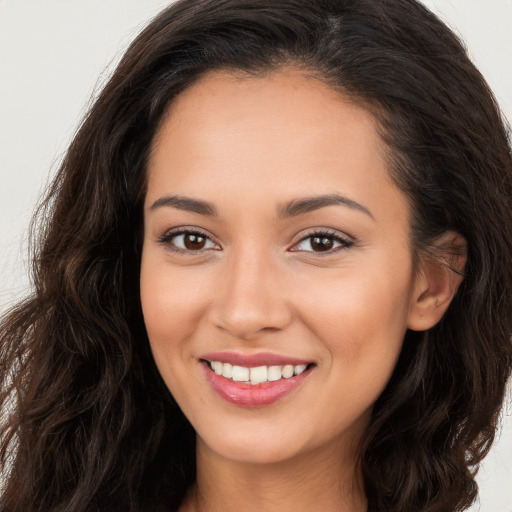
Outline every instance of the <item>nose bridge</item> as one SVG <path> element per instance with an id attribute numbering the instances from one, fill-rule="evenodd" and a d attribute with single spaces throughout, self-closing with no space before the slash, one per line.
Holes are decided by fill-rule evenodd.
<path id="1" fill-rule="evenodd" d="M 291 312 L 286 300 L 285 294 L 280 277 L 282 271 L 275 257 L 268 248 L 246 246 L 232 250 L 225 260 L 218 294 L 213 310 L 213 320 L 217 327 L 229 332 L 233 336 L 239 339 L 248 340 L 259 336 L 263 330 L 269 331 L 283 329 L 289 322 L 291 318 Z"/>

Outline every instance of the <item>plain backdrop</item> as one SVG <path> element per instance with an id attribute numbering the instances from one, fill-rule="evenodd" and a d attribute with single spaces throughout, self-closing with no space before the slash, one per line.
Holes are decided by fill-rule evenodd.
<path id="1" fill-rule="evenodd" d="M 56 169 L 79 122 L 95 94 L 100 90 L 128 44 L 148 21 L 170 2 L 158 0 L 0 0 L 0 314 L 26 293 L 29 285 L 27 265 L 27 241 L 29 221 L 38 198 Z M 505 114 L 512 121 L 512 0 L 424 0 L 427 4 L 465 40 L 471 56 L 490 84 Z M 512 407 L 510 395 L 502 416 L 501 435 L 485 462 L 478 476 L 481 491 L 480 502 L 471 507 L 471 512 L 512 512 Z"/>

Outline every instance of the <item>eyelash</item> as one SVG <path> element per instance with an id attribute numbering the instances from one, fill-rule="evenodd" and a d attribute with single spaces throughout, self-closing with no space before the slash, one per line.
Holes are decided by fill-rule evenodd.
<path id="1" fill-rule="evenodd" d="M 326 251 L 308 251 L 292 250 L 292 252 L 311 252 L 317 255 L 322 256 L 327 256 L 349 248 L 353 246 L 355 242 L 346 237 L 341 236 L 338 232 L 329 230 L 317 230 L 301 238 L 294 246 L 294 247 L 309 239 L 311 246 L 311 241 L 316 238 L 325 238 L 330 239 L 334 242 L 339 243 L 339 246 L 333 248 Z"/>
<path id="2" fill-rule="evenodd" d="M 301 238 L 294 246 L 294 247 L 308 240 L 312 240 L 316 238 L 326 238 L 331 240 L 335 243 L 339 243 L 339 246 L 333 248 L 326 251 L 304 251 L 291 248 L 291 252 L 300 252 L 313 253 L 319 256 L 328 256 L 351 247 L 354 245 L 354 241 L 342 236 L 337 232 L 328 230 L 317 230 Z M 193 255 L 193 253 L 200 253 L 211 250 L 212 248 L 194 250 L 190 249 L 184 249 L 177 247 L 171 243 L 174 238 L 184 235 L 194 235 L 205 239 L 215 244 L 207 234 L 199 230 L 193 229 L 179 229 L 181 230 L 167 232 L 158 239 L 158 243 L 165 246 L 167 250 L 180 254 L 189 255 Z"/>

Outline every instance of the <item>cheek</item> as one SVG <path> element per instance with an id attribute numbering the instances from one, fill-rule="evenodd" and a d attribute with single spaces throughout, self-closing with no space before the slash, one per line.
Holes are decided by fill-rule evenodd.
<path id="1" fill-rule="evenodd" d="M 143 254 L 140 283 L 142 308 L 146 327 L 152 348 L 160 345 L 164 345 L 171 349 L 176 347 L 176 340 L 183 340 L 187 338 L 202 316 L 204 300 L 207 291 L 201 276 L 193 272 L 171 272 L 162 257 L 156 257 L 151 254 Z"/>
<path id="2" fill-rule="evenodd" d="M 368 283 L 347 282 L 344 289 L 335 289 L 330 293 L 324 293 L 321 298 L 318 294 L 310 304 L 315 312 L 309 316 L 318 319 L 318 324 L 324 326 L 331 325 L 334 330 L 336 328 L 342 332 L 353 329 L 357 332 L 366 332 L 370 330 L 378 330 L 384 333 L 388 329 L 404 325 L 408 309 L 408 302 L 404 292 L 392 287 L 380 287 L 378 282 L 374 280 Z"/>
<path id="3" fill-rule="evenodd" d="M 145 324 L 153 357 L 158 369 L 168 388 L 173 390 L 173 395 L 177 400 L 181 392 L 180 383 L 183 379 L 181 375 L 182 369 L 178 363 L 187 357 L 187 345 L 186 341 L 196 320 L 192 303 L 197 303 L 197 297 L 194 297 L 193 287 L 182 286 L 166 269 L 166 265 L 150 254 L 143 254 L 140 282 L 141 301 Z"/>
<path id="4" fill-rule="evenodd" d="M 185 398 L 187 393 L 185 368 L 183 362 L 191 359 L 189 340 L 201 316 L 200 299 L 192 276 L 181 276 L 169 271 L 169 265 L 165 263 L 165 259 L 148 251 L 142 258 L 140 282 L 141 301 L 145 324 L 153 357 L 160 373 L 168 388 L 178 402 L 186 402 Z"/>
<path id="5" fill-rule="evenodd" d="M 410 265 L 408 260 L 389 264 L 381 259 L 382 266 L 374 265 L 367 270 L 350 268 L 337 278 L 316 287 L 316 292 L 305 299 L 304 321 L 317 337 L 323 341 L 330 353 L 334 364 L 340 363 L 355 368 L 365 365 L 379 371 L 393 366 L 399 352 L 406 329 L 411 289 L 411 275 L 408 271 Z"/>
<path id="6" fill-rule="evenodd" d="M 379 278 L 378 273 L 369 273 L 363 277 L 343 278 L 343 284 L 325 286 L 322 294 L 317 293 L 314 300 L 309 300 L 305 322 L 323 344 L 327 357 L 322 360 L 327 374 L 324 385 L 327 392 L 322 396 L 325 400 L 318 405 L 324 414 L 331 433 L 342 430 L 358 416 L 368 419 L 365 414 L 383 391 L 392 374 L 401 349 L 407 323 L 409 280 L 386 275 Z"/>

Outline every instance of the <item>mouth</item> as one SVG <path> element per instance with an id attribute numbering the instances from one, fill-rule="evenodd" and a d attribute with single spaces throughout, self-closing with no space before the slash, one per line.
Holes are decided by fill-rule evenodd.
<path id="1" fill-rule="evenodd" d="M 251 367 L 231 364 L 232 363 L 212 360 L 202 360 L 208 367 L 213 372 L 217 375 L 221 376 L 234 382 L 250 385 L 258 385 L 271 382 L 276 382 L 285 379 L 300 375 L 314 365 L 311 363 L 294 365 L 290 364 L 282 365 L 263 365 Z"/>
<path id="2" fill-rule="evenodd" d="M 258 366 L 252 366 L 247 362 L 243 365 L 225 361 L 213 358 L 200 360 L 206 380 L 215 393 L 229 403 L 244 407 L 262 407 L 278 401 L 299 388 L 305 383 L 317 364 L 296 360 L 282 361 L 288 363 L 294 362 L 299 364 L 276 364 L 275 358 L 268 365 L 262 364 L 260 358 Z"/>

